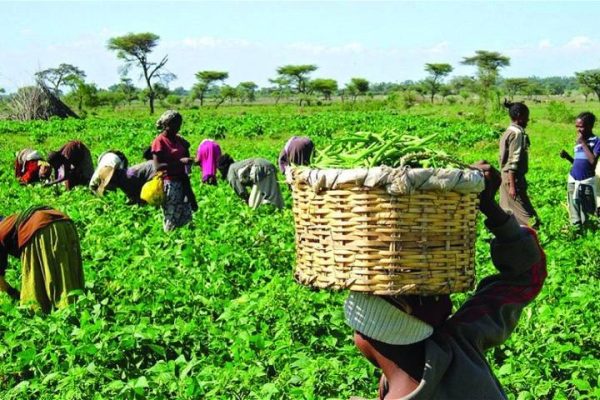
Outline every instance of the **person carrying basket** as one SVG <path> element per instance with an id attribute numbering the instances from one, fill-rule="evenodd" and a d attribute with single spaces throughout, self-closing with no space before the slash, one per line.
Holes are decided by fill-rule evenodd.
<path id="1" fill-rule="evenodd" d="M 545 256 L 533 229 L 519 225 L 516 218 L 502 209 L 494 199 L 501 182 L 499 172 L 485 162 L 475 166 L 483 172 L 486 179 L 485 189 L 480 195 L 480 210 L 486 217 L 485 225 L 496 237 L 491 243 L 491 258 L 499 273 L 485 278 L 479 284 L 473 296 L 451 316 L 451 302 L 448 295 L 432 296 L 377 296 L 360 292 L 350 292 L 344 306 L 346 321 L 355 331 L 354 342 L 363 355 L 383 372 L 379 388 L 379 399 L 505 399 L 506 395 L 491 370 L 484 355 L 485 351 L 504 342 L 515 328 L 521 312 L 540 292 L 547 274 Z"/>

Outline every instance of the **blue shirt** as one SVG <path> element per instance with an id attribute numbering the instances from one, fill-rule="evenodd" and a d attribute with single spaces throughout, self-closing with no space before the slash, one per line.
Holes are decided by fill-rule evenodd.
<path id="1" fill-rule="evenodd" d="M 573 178 L 580 181 L 595 176 L 595 166 L 589 162 L 581 144 L 576 144 L 574 148 L 574 162 L 573 162 L 570 174 Z M 600 153 L 600 139 L 595 136 L 591 136 L 586 141 L 592 153 L 597 157 Z"/>

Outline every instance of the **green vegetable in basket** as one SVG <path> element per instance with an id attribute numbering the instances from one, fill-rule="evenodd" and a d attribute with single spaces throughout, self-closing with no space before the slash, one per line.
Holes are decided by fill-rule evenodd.
<path id="1" fill-rule="evenodd" d="M 407 166 L 416 167 L 455 167 L 462 166 L 462 163 L 443 152 L 427 147 L 439 135 L 435 133 L 424 137 L 419 137 L 402 132 L 387 130 L 380 133 L 366 132 L 350 133 L 318 151 L 315 161 L 315 166 L 319 168 L 338 168 L 371 167 L 385 165 L 393 167 Z"/>

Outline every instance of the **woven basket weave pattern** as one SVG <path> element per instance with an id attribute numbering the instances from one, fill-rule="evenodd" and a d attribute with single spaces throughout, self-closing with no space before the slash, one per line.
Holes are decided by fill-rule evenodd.
<path id="1" fill-rule="evenodd" d="M 389 195 L 384 188 L 366 188 L 348 184 L 316 193 L 311 186 L 301 181 L 296 181 L 292 185 L 296 231 L 296 244 L 297 254 L 295 279 L 302 284 L 318 288 L 347 289 L 382 295 L 409 294 L 444 294 L 465 291 L 472 288 L 474 281 L 474 250 L 478 204 L 478 193 L 462 194 L 454 192 L 420 191 L 404 196 Z"/>

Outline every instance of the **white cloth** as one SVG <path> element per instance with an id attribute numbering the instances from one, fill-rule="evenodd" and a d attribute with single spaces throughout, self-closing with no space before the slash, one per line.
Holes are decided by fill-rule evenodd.
<path id="1" fill-rule="evenodd" d="M 312 169 L 304 167 L 290 168 L 286 169 L 286 179 L 289 184 L 293 183 L 295 174 L 296 180 L 305 182 L 317 192 L 326 189 L 337 189 L 341 184 L 351 183 L 369 188 L 378 187 L 385 187 L 388 193 L 395 195 L 409 194 L 417 190 L 427 190 L 450 191 L 462 193 L 479 193 L 485 188 L 485 180 L 481 171 L 474 169 L 446 169 L 428 168 L 418 169 L 405 167 L 397 168 L 383 167 L 346 169 Z"/>
<path id="2" fill-rule="evenodd" d="M 89 184 L 90 189 L 94 190 L 98 187 L 100 183 L 99 174 L 101 170 L 105 167 L 110 167 L 116 169 L 120 169 L 124 168 L 124 161 L 117 154 L 110 152 L 106 152 L 101 154 L 98 160 L 98 164 L 96 169 L 93 174 Z"/>
<path id="3" fill-rule="evenodd" d="M 354 330 L 378 341 L 394 345 L 405 345 L 419 342 L 431 336 L 433 332 L 433 327 L 417 318 L 406 313 L 400 310 L 379 296 L 358 292 L 351 291 L 344 304 L 344 310 L 347 324 Z"/>
<path id="4" fill-rule="evenodd" d="M 568 183 L 573 183 L 574 185 L 573 199 L 579 199 L 579 186 L 582 184 L 592 187 L 593 193 L 596 200 L 596 208 L 600 204 L 598 201 L 599 194 L 600 196 L 598 185 L 598 180 L 596 176 L 591 177 L 583 180 L 577 180 L 569 174 L 568 177 Z"/>

